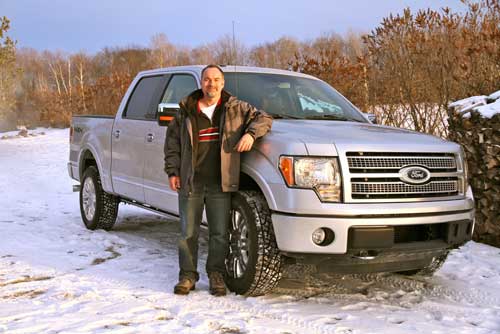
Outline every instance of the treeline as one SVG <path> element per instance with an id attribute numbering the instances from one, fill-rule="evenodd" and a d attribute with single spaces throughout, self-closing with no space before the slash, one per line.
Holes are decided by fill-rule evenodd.
<path id="1" fill-rule="evenodd" d="M 486 0 L 478 2 L 464 1 L 468 9 L 462 13 L 456 13 L 447 8 L 437 11 L 428 9 L 413 13 L 407 8 L 402 14 L 394 15 L 384 18 L 380 25 L 368 35 L 361 36 L 362 42 L 361 46 L 356 48 L 357 39 L 336 43 L 330 41 L 322 45 L 312 53 L 297 57 L 293 64 L 293 69 L 315 75 L 330 83 L 362 109 L 376 114 L 383 124 L 408 128 L 444 137 L 448 134 L 447 117 L 447 105 L 451 102 L 465 97 L 477 95 L 487 95 L 500 89 L 500 5 L 498 0 Z"/>
<path id="2" fill-rule="evenodd" d="M 0 34 L 0 48 L 11 51 L 7 66 L 0 59 L 0 94 L 9 95 L 9 103 L 0 100 L 0 118 L 7 114 L 19 124 L 35 125 L 68 126 L 72 114 L 114 114 L 131 80 L 141 70 L 179 65 L 216 63 L 260 66 L 287 69 L 312 74 L 328 82 L 364 111 L 376 113 L 383 124 L 414 129 L 445 137 L 447 133 L 447 106 L 450 101 L 473 95 L 488 94 L 500 88 L 500 0 L 483 0 L 476 2 L 464 1 L 466 11 L 458 13 L 449 9 L 423 10 L 413 13 L 408 8 L 401 14 L 387 16 L 370 34 L 350 33 L 344 36 L 327 34 L 310 41 L 299 41 L 289 36 L 249 48 L 239 41 L 233 42 L 232 36 L 225 36 L 211 43 L 192 48 L 171 44 L 165 34 L 154 35 L 147 47 L 107 48 L 92 56 L 84 53 L 73 54 L 25 49 L 15 50 L 15 45 Z M 8 22 L 6 27 L 2 26 L 2 33 L 8 29 Z M 10 78 L 6 87 L 4 78 Z"/>

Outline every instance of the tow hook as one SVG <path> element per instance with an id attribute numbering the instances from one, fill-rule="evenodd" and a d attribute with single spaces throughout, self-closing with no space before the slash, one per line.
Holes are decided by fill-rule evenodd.
<path id="1" fill-rule="evenodd" d="M 363 260 L 371 260 L 375 259 L 378 255 L 378 252 L 373 250 L 362 250 L 357 253 L 356 253 L 351 257 Z"/>

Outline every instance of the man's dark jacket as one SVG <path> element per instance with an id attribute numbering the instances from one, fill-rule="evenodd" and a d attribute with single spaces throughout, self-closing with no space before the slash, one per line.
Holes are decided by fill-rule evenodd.
<path id="1" fill-rule="evenodd" d="M 221 95 L 222 103 L 222 113 L 219 124 L 221 155 L 222 191 L 227 192 L 237 191 L 239 187 L 240 169 L 240 152 L 235 151 L 235 146 L 245 133 L 249 133 L 256 139 L 263 136 L 271 129 L 272 117 L 262 111 L 258 110 L 246 102 L 239 100 L 223 90 Z M 194 113 L 196 113 L 198 100 L 204 96 L 201 89 L 195 91 L 181 101 L 179 105 L 180 109 L 177 115 L 169 124 L 165 143 L 165 172 L 170 176 L 180 176 L 181 184 L 181 191 L 190 192 L 193 187 L 194 169 L 198 145 L 198 134 L 193 135 Z"/>

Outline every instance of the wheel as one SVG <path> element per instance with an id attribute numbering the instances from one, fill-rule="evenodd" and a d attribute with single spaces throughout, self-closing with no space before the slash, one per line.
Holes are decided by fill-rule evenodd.
<path id="1" fill-rule="evenodd" d="M 277 246 L 272 224 L 270 211 L 263 195 L 256 191 L 239 191 L 232 196 L 231 222 L 229 230 L 230 248 L 226 261 L 227 274 L 226 281 L 229 289 L 235 293 L 247 296 L 258 296 L 270 292 L 277 284 L 281 278 L 282 258 Z"/>
<path id="2" fill-rule="evenodd" d="M 110 230 L 115 224 L 118 211 L 119 200 L 116 196 L 106 193 L 102 188 L 98 170 L 95 166 L 90 166 L 85 171 L 82 178 L 82 184 L 80 188 L 80 208 L 82 219 L 86 227 L 91 230 L 101 229 Z"/>
<path id="3" fill-rule="evenodd" d="M 438 256 L 433 257 L 429 265 L 421 269 L 419 269 L 397 272 L 400 274 L 408 276 L 416 276 L 414 275 L 423 276 L 432 276 L 436 271 L 440 269 L 446 260 L 448 255 L 448 252 Z"/>

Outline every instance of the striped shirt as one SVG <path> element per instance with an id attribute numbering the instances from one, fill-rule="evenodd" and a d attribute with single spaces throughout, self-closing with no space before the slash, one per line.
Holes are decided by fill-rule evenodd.
<path id="1" fill-rule="evenodd" d="M 217 127 L 208 127 L 210 128 L 203 129 L 199 131 L 199 141 L 200 143 L 205 142 L 218 141 L 219 139 L 219 128 Z"/>
<path id="2" fill-rule="evenodd" d="M 198 133 L 198 144 L 195 168 L 195 175 L 194 179 L 195 183 L 216 184 L 220 184 L 221 180 L 221 176 L 220 157 L 221 153 L 219 124 L 223 107 L 221 99 L 219 102 L 202 110 L 198 101 L 195 119 L 195 129 Z M 212 113 L 210 109 L 214 109 Z"/>

